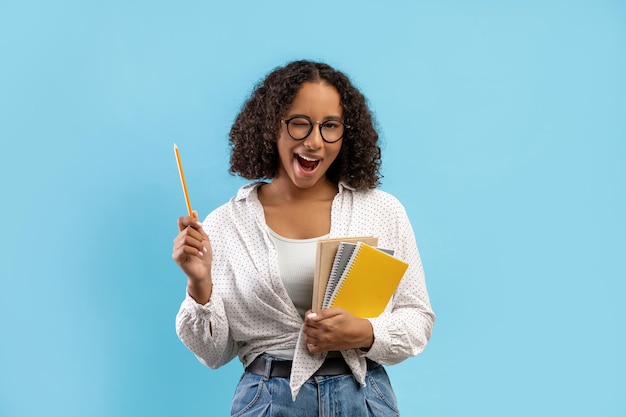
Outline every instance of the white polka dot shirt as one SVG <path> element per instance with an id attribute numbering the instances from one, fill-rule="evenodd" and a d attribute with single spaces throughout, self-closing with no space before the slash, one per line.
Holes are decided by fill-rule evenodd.
<path id="1" fill-rule="evenodd" d="M 296 348 L 290 382 L 294 399 L 302 385 L 322 364 L 326 354 L 310 354 L 302 338 L 303 320 L 289 297 L 281 280 L 277 253 L 265 222 L 263 208 L 257 196 L 258 183 L 252 183 L 242 187 L 231 200 L 208 215 L 202 225 L 210 239 L 213 251 L 212 278 L 214 287 L 210 301 L 204 305 L 197 304 L 188 294 L 182 303 L 176 321 L 177 335 L 204 365 L 213 368 L 221 367 L 237 356 L 245 367 L 259 355 L 267 351 Z M 340 182 L 339 191 L 332 204 L 330 237 L 359 236 L 370 235 L 378 237 L 379 246 L 395 250 L 393 255 L 408 263 L 409 267 L 385 311 L 380 316 L 370 319 L 374 333 L 374 342 L 367 354 L 356 349 L 342 352 L 356 379 L 364 385 L 366 369 L 365 357 L 382 364 L 395 364 L 422 351 L 429 340 L 435 316 L 431 308 L 426 288 L 423 270 L 412 229 L 404 208 L 396 198 L 380 190 L 355 191 Z"/>

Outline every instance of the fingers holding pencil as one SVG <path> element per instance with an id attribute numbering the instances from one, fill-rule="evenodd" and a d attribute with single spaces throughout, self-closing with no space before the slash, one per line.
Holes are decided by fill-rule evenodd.
<path id="1" fill-rule="evenodd" d="M 204 233 L 202 227 L 202 223 L 198 220 L 198 216 L 197 211 L 194 210 L 191 215 L 187 216 L 182 216 L 178 218 L 178 227 L 179 231 L 181 231 L 188 227 L 193 228 Z"/>
<path id="2" fill-rule="evenodd" d="M 178 226 L 179 232 L 174 241 L 174 245 L 172 255 L 173 260 L 177 263 L 189 278 L 195 280 L 201 280 L 210 277 L 210 271 L 212 256 L 212 250 L 208 236 L 197 219 L 197 213 L 193 212 L 194 216 L 182 216 L 178 218 Z"/>

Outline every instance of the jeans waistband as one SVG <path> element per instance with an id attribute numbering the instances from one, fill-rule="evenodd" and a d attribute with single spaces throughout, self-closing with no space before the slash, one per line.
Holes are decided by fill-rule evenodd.
<path id="1" fill-rule="evenodd" d="M 286 360 L 274 359 L 269 357 L 259 356 L 245 369 L 248 372 L 267 377 L 274 377 L 287 378 L 291 375 L 292 360 Z M 336 358 L 327 358 L 319 369 L 315 372 L 314 376 L 328 376 L 347 375 L 352 373 L 350 367 L 341 356 Z M 374 369 L 381 365 L 371 360 L 366 358 L 367 366 L 368 371 Z"/>

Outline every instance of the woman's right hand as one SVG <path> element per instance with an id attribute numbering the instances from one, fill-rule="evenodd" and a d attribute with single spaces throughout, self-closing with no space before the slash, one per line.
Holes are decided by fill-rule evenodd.
<path id="1" fill-rule="evenodd" d="M 183 216 L 178 218 L 178 226 L 179 232 L 174 241 L 172 257 L 182 270 L 188 276 L 188 292 L 199 304 L 205 304 L 209 301 L 212 289 L 211 271 L 212 255 L 212 251 L 209 239 L 197 219 L 197 215 L 194 211 L 194 216 Z"/>

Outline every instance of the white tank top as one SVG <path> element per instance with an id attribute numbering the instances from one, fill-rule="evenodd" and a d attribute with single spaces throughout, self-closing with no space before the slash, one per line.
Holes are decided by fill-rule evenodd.
<path id="1" fill-rule="evenodd" d="M 328 235 L 307 239 L 292 239 L 281 236 L 269 229 L 270 235 L 277 250 L 280 274 L 284 286 L 290 298 L 301 317 L 304 317 L 305 312 L 311 308 L 312 303 L 313 279 L 315 267 L 316 249 L 318 240 L 328 237 Z M 268 351 L 266 353 L 287 359 L 293 359 L 294 348 L 276 351 Z"/>

